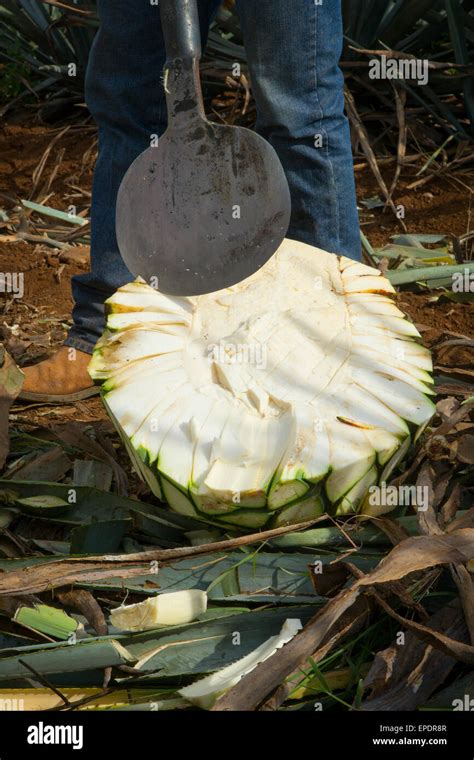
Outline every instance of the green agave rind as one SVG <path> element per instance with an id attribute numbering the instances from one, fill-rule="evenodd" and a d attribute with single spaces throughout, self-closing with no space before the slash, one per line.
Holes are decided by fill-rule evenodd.
<path id="1" fill-rule="evenodd" d="M 367 498 L 370 487 L 387 480 L 434 414 L 430 351 L 421 345 L 419 333 L 393 302 L 394 287 L 374 268 L 286 239 L 274 257 L 252 277 L 224 291 L 191 298 L 167 297 L 139 279 L 119 289 L 106 303 L 107 327 L 94 352 L 88 372 L 102 387 L 102 398 L 139 474 L 157 497 L 165 499 L 174 511 L 217 525 L 252 530 L 295 523 L 318 517 L 326 508 L 334 514 L 370 513 Z"/>

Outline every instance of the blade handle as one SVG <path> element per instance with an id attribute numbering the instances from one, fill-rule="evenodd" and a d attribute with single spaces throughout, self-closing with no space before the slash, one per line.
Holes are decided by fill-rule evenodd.
<path id="1" fill-rule="evenodd" d="M 199 18 L 196 0 L 160 0 L 159 5 L 162 28 L 168 61 L 178 59 L 201 59 L 201 42 Z"/>

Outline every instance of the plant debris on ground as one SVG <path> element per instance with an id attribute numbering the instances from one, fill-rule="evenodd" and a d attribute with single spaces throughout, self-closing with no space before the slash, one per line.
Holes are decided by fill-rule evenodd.
<path id="1" fill-rule="evenodd" d="M 0 264 L 5 273 L 15 267 L 24 277 L 22 298 L 6 292 L 2 307 L 0 457 L 3 467 L 0 483 L 0 698 L 23 700 L 24 709 L 68 710 L 195 710 L 185 687 L 249 655 L 281 632 L 286 620 L 301 620 L 302 630 L 247 672 L 211 705 L 213 710 L 399 710 L 452 709 L 456 699 L 474 698 L 474 390 L 472 176 L 472 60 L 466 51 L 472 41 L 472 10 L 453 1 L 416 3 L 416 14 L 406 14 L 406 3 L 394 3 L 390 14 L 381 13 L 387 2 L 371 4 L 370 24 L 363 3 L 345 3 L 347 103 L 352 129 L 365 261 L 381 269 L 397 287 L 399 307 L 410 315 L 434 357 L 437 414 L 386 487 L 408 496 L 394 511 L 372 518 L 323 516 L 313 523 L 251 534 L 211 528 L 166 510 L 138 478 L 98 398 L 63 407 L 14 402 L 20 388 L 18 367 L 46 357 L 63 340 L 70 318 L 70 275 L 88 269 L 91 177 L 97 149 L 96 132 L 82 103 L 80 76 L 73 92 L 64 70 L 72 45 L 81 71 L 96 23 L 93 4 L 64 9 L 66 3 L 40 2 L 32 19 L 25 10 L 34 4 L 1 0 L 0 46 L 8 91 L 0 94 L 9 120 L 0 137 L 3 183 L 0 200 Z M 252 127 L 255 114 L 236 18 L 226 9 L 211 33 L 211 47 L 202 67 L 210 118 Z M 208 609 L 192 622 L 142 631 L 122 631 L 111 625 L 111 611 L 165 593 L 191 589 L 207 592 Z M 400 82 L 370 83 L 367 60 L 388 50 L 427 57 L 431 67 L 430 90 Z M 18 59 L 24 60 L 28 88 L 17 85 Z M 229 61 L 242 61 L 241 79 L 229 77 Z M 54 20 L 48 45 L 43 31 Z"/>

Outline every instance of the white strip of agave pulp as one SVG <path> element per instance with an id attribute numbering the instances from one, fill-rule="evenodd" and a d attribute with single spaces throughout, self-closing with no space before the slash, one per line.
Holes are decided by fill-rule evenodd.
<path id="1" fill-rule="evenodd" d="M 197 589 L 190 589 L 173 592 L 158 594 L 136 604 L 128 605 L 123 605 L 112 610 L 110 616 L 110 621 L 113 626 L 121 630 L 136 632 L 150 630 L 158 626 L 179 625 L 189 623 L 207 611 L 207 596 L 205 592 Z"/>
<path id="2" fill-rule="evenodd" d="M 246 656 L 226 667 L 182 689 L 178 693 L 188 701 L 203 709 L 209 709 L 214 705 L 218 698 L 222 696 L 258 665 L 268 659 L 279 649 L 290 641 L 303 627 L 299 619 L 286 619 L 279 634 L 270 638 Z"/>

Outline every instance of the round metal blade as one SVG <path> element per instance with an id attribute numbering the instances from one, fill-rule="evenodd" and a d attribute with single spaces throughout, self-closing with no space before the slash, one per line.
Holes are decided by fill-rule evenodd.
<path id="1" fill-rule="evenodd" d="M 258 269 L 274 254 L 284 238 L 289 224 L 291 205 L 288 184 L 277 155 L 269 143 L 255 133 L 245 128 L 222 126 L 200 120 L 194 122 L 190 129 L 170 129 L 160 138 L 158 146 L 149 148 L 134 161 L 122 181 L 117 200 L 116 227 L 118 242 L 123 259 L 132 274 L 153 282 L 163 292 L 174 295 L 197 295 L 218 290 L 241 281 Z"/>

